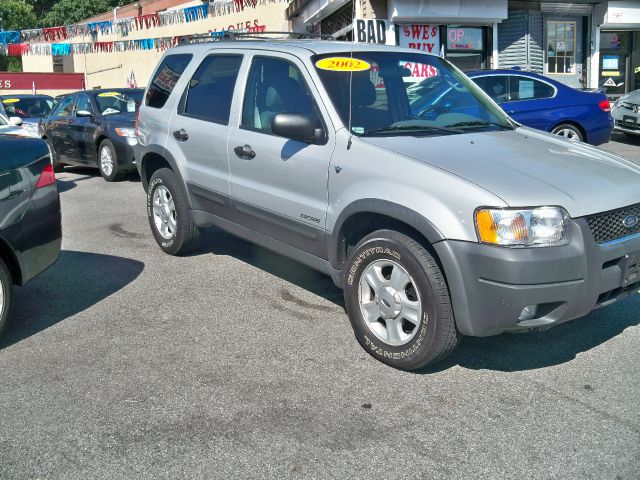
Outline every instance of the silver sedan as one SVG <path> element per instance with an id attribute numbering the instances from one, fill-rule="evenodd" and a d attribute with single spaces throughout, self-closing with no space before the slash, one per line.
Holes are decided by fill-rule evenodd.
<path id="1" fill-rule="evenodd" d="M 611 114 L 615 121 L 614 130 L 619 131 L 632 136 L 640 136 L 640 88 L 619 98 L 612 109 Z"/>

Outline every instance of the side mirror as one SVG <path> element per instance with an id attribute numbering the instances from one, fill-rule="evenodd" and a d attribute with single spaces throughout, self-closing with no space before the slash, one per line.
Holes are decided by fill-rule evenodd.
<path id="1" fill-rule="evenodd" d="M 23 122 L 22 118 L 15 116 L 9 118 L 9 124 L 15 126 L 20 126 L 24 123 Z"/>
<path id="2" fill-rule="evenodd" d="M 82 118 L 92 117 L 93 115 L 90 111 L 86 110 L 77 110 L 76 113 L 76 117 L 84 117 Z"/>
<path id="3" fill-rule="evenodd" d="M 324 131 L 320 128 L 316 128 L 314 124 L 314 117 L 308 115 L 293 113 L 281 113 L 275 115 L 272 120 L 271 125 L 272 132 L 278 136 L 307 143 L 316 144 L 324 143 L 325 138 Z"/>

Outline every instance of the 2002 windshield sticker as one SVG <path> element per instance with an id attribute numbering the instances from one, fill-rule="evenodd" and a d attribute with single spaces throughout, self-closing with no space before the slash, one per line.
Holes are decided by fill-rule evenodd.
<path id="1" fill-rule="evenodd" d="M 332 71 L 350 72 L 365 71 L 371 68 L 370 64 L 363 60 L 347 57 L 331 57 L 322 59 L 316 62 L 316 67 L 320 69 Z"/>

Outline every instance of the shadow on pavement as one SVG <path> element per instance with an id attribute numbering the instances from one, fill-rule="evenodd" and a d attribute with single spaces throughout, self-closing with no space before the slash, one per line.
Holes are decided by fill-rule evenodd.
<path id="1" fill-rule="evenodd" d="M 191 254 L 198 255 L 204 253 L 212 253 L 218 255 L 229 255 L 309 291 L 330 301 L 341 307 L 344 307 L 342 291 L 336 287 L 328 276 L 314 270 L 296 261 L 267 249 L 233 236 L 215 227 L 211 227 L 204 232 L 200 248 Z"/>
<path id="2" fill-rule="evenodd" d="M 57 183 L 59 192 L 63 193 L 76 187 L 76 182 L 83 180 L 99 177 L 101 177 L 99 170 L 97 168 L 70 166 L 66 166 L 63 171 L 57 174 Z M 141 181 L 137 171 L 131 171 L 122 178 L 123 179 L 115 183 L 128 182 L 133 182 L 137 183 Z M 77 175 L 83 175 L 82 177 L 76 178 L 67 178 L 63 179 L 59 178 L 60 173 L 69 173 Z"/>
<path id="3" fill-rule="evenodd" d="M 9 324 L 0 341 L 0 349 L 18 342 L 50 327 L 94 305 L 123 288 L 137 278 L 144 269 L 144 263 L 130 259 L 107 255 L 63 250 L 54 265 L 23 287 L 15 287 L 12 309 Z"/>
<path id="4" fill-rule="evenodd" d="M 622 333 L 627 328 L 640 324 L 640 299 L 636 296 L 628 298 L 608 307 L 594 311 L 585 317 L 568 322 L 546 331 L 521 334 L 504 334 L 492 337 L 479 338 L 465 337 L 452 355 L 439 364 L 419 373 L 431 373 L 445 370 L 455 365 L 470 369 L 483 369 L 510 372 L 536 369 L 561 364 L 575 359 L 577 355 L 600 345 Z"/>
<path id="5" fill-rule="evenodd" d="M 611 141 L 623 144 L 636 146 L 640 146 L 640 136 L 629 136 L 619 132 L 614 132 L 612 135 Z"/>

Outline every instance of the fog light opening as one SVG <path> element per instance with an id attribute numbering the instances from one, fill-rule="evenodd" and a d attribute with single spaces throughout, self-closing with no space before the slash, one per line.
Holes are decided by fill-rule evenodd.
<path id="1" fill-rule="evenodd" d="M 519 317 L 518 321 L 524 321 L 534 319 L 536 316 L 538 308 L 538 305 L 527 305 L 529 306 L 524 307 Z"/>

